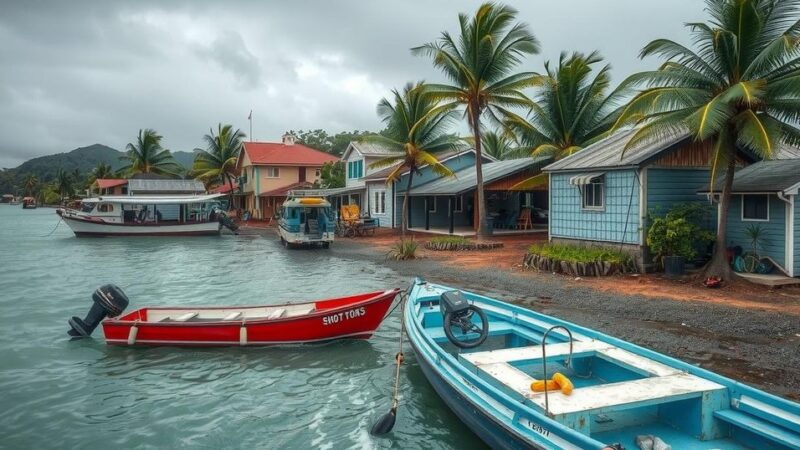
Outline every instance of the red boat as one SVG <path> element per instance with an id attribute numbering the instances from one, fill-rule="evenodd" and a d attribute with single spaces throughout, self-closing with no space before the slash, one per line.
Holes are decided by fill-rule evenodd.
<path id="1" fill-rule="evenodd" d="M 306 303 L 290 303 L 279 305 L 235 307 L 142 308 L 118 317 L 103 320 L 102 325 L 107 343 L 111 345 L 237 346 L 250 346 L 320 342 L 343 338 L 368 339 L 379 326 L 400 290 L 394 289 Z M 102 287 L 95 292 L 93 309 L 102 317 L 107 313 L 111 316 L 119 315 L 127 304 L 127 299 L 122 292 Z M 75 317 L 70 321 L 72 337 L 84 337 L 90 335 L 94 320 L 89 320 L 91 315 L 82 320 Z"/>

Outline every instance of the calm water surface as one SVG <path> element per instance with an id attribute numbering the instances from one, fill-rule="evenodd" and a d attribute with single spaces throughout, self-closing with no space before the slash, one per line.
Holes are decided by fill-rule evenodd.
<path id="1" fill-rule="evenodd" d="M 129 309 L 152 305 L 188 305 L 263 304 L 312 299 L 405 285 L 410 281 L 379 265 L 336 258 L 323 251 L 286 251 L 272 238 L 227 235 L 216 238 L 127 238 L 77 239 L 63 223 L 50 234 L 59 220 L 52 209 L 23 210 L 18 206 L 0 205 L 0 436 L 0 448 L 118 448 L 122 447 L 285 448 L 339 449 L 344 448 L 482 448 L 477 438 L 447 409 L 424 378 L 409 348 L 402 374 L 402 397 L 397 426 L 389 439 L 374 439 L 367 432 L 374 419 L 388 409 L 399 330 L 399 310 L 385 321 L 371 340 L 285 348 L 182 349 L 178 348 L 118 348 L 106 346 L 98 327 L 92 340 L 68 341 L 66 320 L 73 315 L 84 316 L 90 306 L 92 290 L 103 283 L 118 283 L 132 300 Z"/>

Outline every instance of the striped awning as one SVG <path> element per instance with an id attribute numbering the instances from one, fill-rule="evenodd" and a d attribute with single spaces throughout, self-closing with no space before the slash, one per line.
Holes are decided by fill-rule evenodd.
<path id="1" fill-rule="evenodd" d="M 604 175 L 604 172 L 594 172 L 592 173 L 587 173 L 574 176 L 569 179 L 570 185 L 579 186 L 583 186 L 591 183 L 591 180 Z"/>

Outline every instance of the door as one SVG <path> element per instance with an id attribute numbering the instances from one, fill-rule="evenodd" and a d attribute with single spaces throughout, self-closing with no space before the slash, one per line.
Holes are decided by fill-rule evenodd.
<path id="1" fill-rule="evenodd" d="M 305 182 L 306 180 L 306 167 L 299 167 L 298 170 L 299 177 L 298 181 L 301 182 Z"/>

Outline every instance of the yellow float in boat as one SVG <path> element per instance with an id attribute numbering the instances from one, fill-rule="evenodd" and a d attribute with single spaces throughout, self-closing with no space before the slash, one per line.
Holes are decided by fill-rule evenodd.
<path id="1" fill-rule="evenodd" d="M 548 391 L 560 390 L 563 394 L 568 395 L 572 393 L 574 386 L 570 380 L 563 374 L 556 372 L 550 380 L 535 380 L 531 385 L 531 390 L 534 392 L 541 392 L 545 391 L 545 384 Z"/>
<path id="2" fill-rule="evenodd" d="M 297 201 L 301 204 L 310 204 L 308 205 L 314 204 L 314 205 L 323 203 L 325 200 L 321 198 L 302 198 Z"/>

